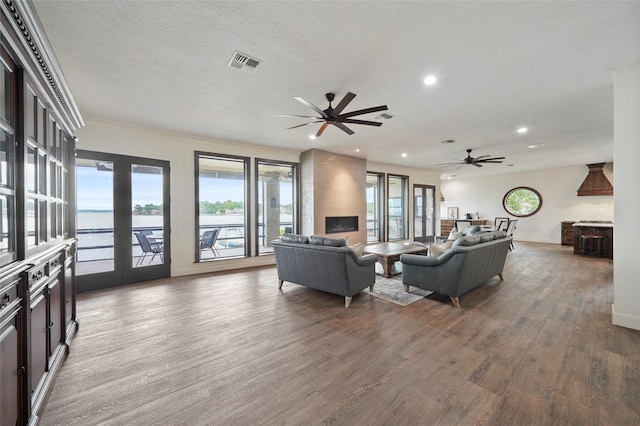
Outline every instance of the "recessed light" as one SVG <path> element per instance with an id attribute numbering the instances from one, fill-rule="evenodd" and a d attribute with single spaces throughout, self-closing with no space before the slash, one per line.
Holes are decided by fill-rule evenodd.
<path id="1" fill-rule="evenodd" d="M 314 140 L 316 139 L 316 135 L 314 134 L 310 135 L 309 134 L 309 139 Z"/>
<path id="2" fill-rule="evenodd" d="M 403 157 L 407 157 L 407 153 L 402 153 L 401 156 Z"/>
<path id="3" fill-rule="evenodd" d="M 528 148 L 533 149 L 539 148 L 545 146 L 545 144 L 541 143 L 543 144 L 536 144 L 528 145 Z"/>
<path id="4" fill-rule="evenodd" d="M 424 80 L 424 84 L 430 86 L 436 83 L 437 79 L 434 75 L 428 75 Z"/>
<path id="5" fill-rule="evenodd" d="M 529 130 L 528 129 L 527 127 L 521 127 L 517 129 L 517 132 L 521 134 L 525 133 Z"/>
<path id="6" fill-rule="evenodd" d="M 356 148 L 355 150 L 356 152 L 360 152 L 360 149 Z"/>

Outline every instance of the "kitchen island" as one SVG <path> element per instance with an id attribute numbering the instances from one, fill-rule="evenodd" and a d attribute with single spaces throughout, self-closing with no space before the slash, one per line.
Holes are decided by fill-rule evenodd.
<path id="1" fill-rule="evenodd" d="M 613 259 L 613 223 L 609 221 L 581 221 L 573 223 L 573 237 L 574 254 L 583 255 L 583 246 L 582 235 L 591 235 L 604 237 L 602 241 L 602 257 Z M 597 241 L 593 240 L 587 242 L 587 256 L 597 256 Z"/>

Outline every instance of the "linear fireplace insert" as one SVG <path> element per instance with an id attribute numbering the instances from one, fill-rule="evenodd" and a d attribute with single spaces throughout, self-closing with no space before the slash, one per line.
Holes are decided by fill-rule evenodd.
<path id="1" fill-rule="evenodd" d="M 325 217 L 325 233 L 329 234 L 332 233 L 349 232 L 353 232 L 358 231 L 358 216 L 341 216 L 337 217 Z"/>

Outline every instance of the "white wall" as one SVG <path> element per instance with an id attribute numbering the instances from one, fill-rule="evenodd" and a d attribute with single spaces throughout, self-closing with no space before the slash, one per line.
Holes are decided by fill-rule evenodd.
<path id="1" fill-rule="evenodd" d="M 638 234 L 637 219 L 640 206 L 640 168 L 638 164 L 640 156 L 640 64 L 614 73 L 614 162 L 616 174 L 621 177 L 615 188 L 614 267 L 614 302 L 612 309 L 614 324 L 640 330 L 640 287 L 638 283 L 640 275 L 640 262 L 638 262 Z"/>
<path id="2" fill-rule="evenodd" d="M 442 190 L 445 200 L 441 205 L 441 217 L 446 217 L 446 207 L 458 207 L 460 216 L 466 213 L 480 213 L 481 218 L 493 221 L 496 216 L 511 217 L 502 206 L 503 196 L 510 190 L 518 186 L 526 186 L 536 189 L 542 196 L 543 204 L 539 212 L 532 216 L 524 218 L 519 218 L 514 240 L 551 243 L 560 243 L 561 232 L 560 223 L 564 221 L 593 220 L 613 220 L 613 196 L 577 196 L 577 191 L 589 171 L 585 165 L 532 172 L 524 172 L 469 178 L 461 178 L 442 181 Z M 605 168 L 605 174 L 616 190 L 610 163 Z"/>
<path id="3" fill-rule="evenodd" d="M 299 162 L 300 152 L 284 150 L 229 141 L 199 138 L 176 134 L 166 133 L 149 129 L 85 117 L 86 126 L 75 132 L 79 139 L 77 149 L 165 160 L 170 162 L 171 230 L 172 261 L 171 272 L 172 276 L 179 276 L 274 264 L 274 256 L 263 256 L 240 259 L 227 259 L 213 262 L 195 263 L 195 188 L 194 151 L 199 151 L 293 162 Z M 367 163 L 367 170 L 408 176 L 411 184 L 415 183 L 439 186 L 439 173 L 379 163 Z M 250 206 L 252 217 L 255 217 L 255 204 Z"/>

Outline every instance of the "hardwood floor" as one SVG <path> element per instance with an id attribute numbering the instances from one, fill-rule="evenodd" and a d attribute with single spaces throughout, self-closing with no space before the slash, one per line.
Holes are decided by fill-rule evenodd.
<path id="1" fill-rule="evenodd" d="M 354 298 L 350 308 L 344 308 L 344 298 L 286 283 L 280 293 L 275 268 L 167 279 L 78 295 L 78 317 L 81 326 L 42 417 L 40 425 L 123 425 L 127 424 L 244 425 L 266 424 L 399 425 L 628 425 L 640 423 L 640 332 L 611 325 L 613 261 L 573 255 L 572 247 L 518 242 L 508 257 L 503 282 L 496 278 L 460 298 L 463 309 L 454 309 L 448 297 L 431 297 L 403 307 L 362 293 Z"/>

